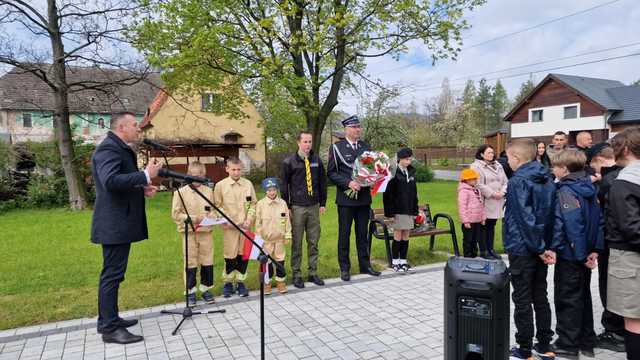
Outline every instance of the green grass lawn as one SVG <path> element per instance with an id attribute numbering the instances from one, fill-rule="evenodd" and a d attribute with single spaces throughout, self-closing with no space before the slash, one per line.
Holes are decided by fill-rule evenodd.
<path id="1" fill-rule="evenodd" d="M 0 215 L 0 232 L 2 236 L 0 243 L 0 329 L 10 328 L 53 321 L 93 316 L 97 314 L 97 286 L 102 259 L 100 247 L 89 242 L 92 211 L 73 212 L 63 209 L 19 210 Z M 162 193 L 147 202 L 147 214 L 150 239 L 133 245 L 126 277 L 120 292 L 120 310 L 125 310 L 182 301 L 182 257 L 181 240 L 170 217 L 171 193 Z M 328 210 L 322 218 L 322 235 L 320 245 L 319 275 L 324 278 L 339 277 L 337 258 L 337 216 L 335 204 L 335 188 L 330 186 Z M 432 213 L 443 212 L 453 215 L 459 233 L 457 219 L 455 182 L 437 181 L 419 185 L 419 203 L 430 202 Z M 445 261 L 446 255 L 429 253 L 426 239 L 414 238 L 409 249 L 409 261 L 414 265 Z M 221 235 L 217 229 L 214 235 L 215 294 L 221 293 L 222 249 Z M 373 239 L 372 258 L 379 270 L 386 266 L 384 241 Z M 451 252 L 452 246 L 449 236 L 436 237 L 436 250 Z M 252 262 L 247 283 L 251 289 L 257 288 L 256 264 Z M 351 255 L 352 269 L 358 270 L 354 240 L 352 236 Z M 382 207 L 382 195 L 377 195 L 373 207 Z"/>

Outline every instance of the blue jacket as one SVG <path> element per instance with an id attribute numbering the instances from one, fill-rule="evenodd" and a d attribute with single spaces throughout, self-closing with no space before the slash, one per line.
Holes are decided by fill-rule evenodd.
<path id="1" fill-rule="evenodd" d="M 506 252 L 510 255 L 519 256 L 526 256 L 542 254 L 551 244 L 553 233 L 553 218 L 555 206 L 555 186 L 546 168 L 536 161 L 531 161 L 519 167 L 508 181 L 505 208 L 505 214 L 503 222 L 503 241 Z"/>
<path id="2" fill-rule="evenodd" d="M 556 251 L 558 257 L 568 261 L 584 262 L 589 254 L 604 249 L 603 220 L 597 198 L 597 192 L 594 186 L 584 172 L 570 174 L 557 183 L 557 201 L 555 211 L 555 217 L 554 236 L 551 249 Z"/>

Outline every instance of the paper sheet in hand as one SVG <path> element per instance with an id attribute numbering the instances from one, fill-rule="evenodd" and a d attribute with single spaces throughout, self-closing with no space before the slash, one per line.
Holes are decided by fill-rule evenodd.
<path id="1" fill-rule="evenodd" d="M 200 222 L 199 226 L 211 226 L 215 225 L 226 224 L 227 222 L 228 221 L 224 218 L 213 218 L 205 217 L 201 223 Z"/>

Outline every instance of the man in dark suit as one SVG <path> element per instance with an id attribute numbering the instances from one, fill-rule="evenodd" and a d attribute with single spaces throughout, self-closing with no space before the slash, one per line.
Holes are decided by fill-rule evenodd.
<path id="1" fill-rule="evenodd" d="M 336 185 L 336 202 L 338 209 L 338 224 L 339 228 L 338 245 L 338 259 L 341 272 L 341 280 L 350 281 L 350 262 L 349 255 L 351 224 L 355 222 L 356 243 L 360 272 L 379 277 L 380 273 L 372 268 L 370 261 L 370 243 L 368 237 L 368 225 L 371 201 L 370 188 L 361 187 L 358 183 L 352 180 L 352 173 L 355 160 L 364 152 L 370 150 L 370 145 L 360 139 L 362 132 L 361 126 L 357 116 L 352 116 L 342 121 L 345 131 L 345 139 L 339 141 L 330 147 L 327 168 L 327 175 Z M 357 192 L 357 197 L 353 198 L 348 197 L 344 192 L 350 189 Z"/>
<path id="2" fill-rule="evenodd" d="M 133 113 L 125 112 L 112 115 L 110 127 L 111 131 L 95 151 L 92 160 L 92 172 L 95 182 L 96 194 L 91 233 L 91 242 L 102 245 L 103 261 L 103 268 L 101 273 L 98 297 L 98 306 L 99 312 L 97 330 L 102 336 L 103 342 L 124 344 L 142 341 L 144 337 L 132 334 L 125 329 L 136 324 L 137 320 L 125 320 L 118 316 L 118 290 L 126 271 L 131 243 L 143 240 L 148 237 L 144 196 L 150 197 L 155 194 L 156 187 L 151 184 L 151 178 L 156 177 L 162 164 L 154 162 L 149 164 L 144 171 L 138 171 L 136 153 L 127 145 L 138 140 L 140 129 Z"/>

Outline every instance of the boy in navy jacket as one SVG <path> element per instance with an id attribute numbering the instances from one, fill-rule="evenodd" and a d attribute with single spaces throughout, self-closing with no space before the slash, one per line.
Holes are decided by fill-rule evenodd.
<path id="1" fill-rule="evenodd" d="M 575 150 L 565 150 L 554 155 L 552 161 L 554 175 L 558 178 L 554 233 L 551 249 L 557 254 L 554 276 L 555 291 L 554 298 L 557 321 L 556 330 L 558 337 L 554 344 L 554 352 L 558 355 L 577 357 L 579 350 L 588 357 L 594 357 L 593 349 L 596 344 L 596 337 L 594 329 L 591 294 L 590 290 L 591 272 L 597 265 L 598 252 L 604 248 L 602 216 L 597 197 L 597 191 L 584 170 L 586 157 L 582 152 Z"/>
<path id="2" fill-rule="evenodd" d="M 514 318 L 517 331 L 515 336 L 518 346 L 511 349 L 511 357 L 528 360 L 535 350 L 539 359 L 553 359 L 555 355 L 551 352 L 550 343 L 554 334 L 551 328 L 551 311 L 547 296 L 547 264 L 555 262 L 555 256 L 549 249 L 553 233 L 553 213 L 555 206 L 555 187 L 548 172 L 535 158 L 537 150 L 535 142 L 531 139 L 516 139 L 509 143 L 507 150 L 508 164 L 515 172 L 508 182 L 503 227 L 503 238 L 505 250 L 509 256 L 511 279 L 513 289 L 512 298 L 515 306 Z M 534 313 L 535 309 L 535 319 L 537 344 L 533 347 L 534 325 Z"/>

